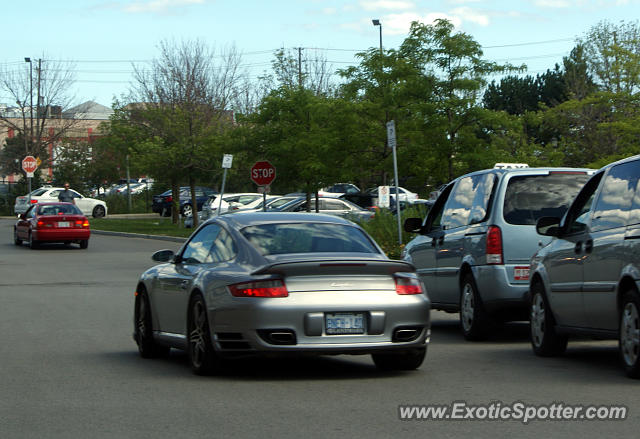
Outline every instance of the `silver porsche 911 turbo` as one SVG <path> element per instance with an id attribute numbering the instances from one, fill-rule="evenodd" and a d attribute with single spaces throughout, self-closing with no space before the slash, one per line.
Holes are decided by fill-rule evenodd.
<path id="1" fill-rule="evenodd" d="M 186 350 L 193 371 L 197 374 L 218 373 L 229 358 L 248 355 L 290 353 L 305 354 L 371 354 L 376 367 L 385 370 L 411 370 L 419 367 L 424 360 L 430 335 L 430 301 L 411 263 L 389 259 L 369 235 L 356 224 L 338 217 L 320 214 L 263 212 L 220 216 L 206 222 L 196 230 L 178 252 L 163 249 L 152 256 L 153 261 L 162 262 L 142 274 L 135 292 L 134 335 L 141 356 L 146 358 L 164 355 L 172 348 Z"/>

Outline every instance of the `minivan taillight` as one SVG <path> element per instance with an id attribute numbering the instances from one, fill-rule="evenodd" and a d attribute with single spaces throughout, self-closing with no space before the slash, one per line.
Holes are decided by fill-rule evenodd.
<path id="1" fill-rule="evenodd" d="M 503 250 L 501 230 L 498 226 L 490 226 L 487 233 L 486 246 L 486 260 L 487 264 L 503 264 Z"/>
<path id="2" fill-rule="evenodd" d="M 235 297 L 288 297 L 288 291 L 283 281 L 279 279 L 272 280 L 240 283 L 228 286 L 230 293 Z"/>

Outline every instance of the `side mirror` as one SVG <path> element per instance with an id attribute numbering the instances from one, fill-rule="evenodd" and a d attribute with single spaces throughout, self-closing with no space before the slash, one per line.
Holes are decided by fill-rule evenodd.
<path id="1" fill-rule="evenodd" d="M 406 232 L 413 233 L 419 233 L 422 228 L 422 224 L 423 220 L 420 218 L 407 218 L 404 222 L 404 229 Z"/>
<path id="2" fill-rule="evenodd" d="M 538 234 L 546 236 L 558 237 L 561 231 L 560 224 L 561 219 L 557 217 L 542 217 L 537 220 L 536 226 L 536 230 Z"/>
<path id="3" fill-rule="evenodd" d="M 152 260 L 158 262 L 168 262 L 172 260 L 174 258 L 175 254 L 172 250 L 159 250 L 152 255 Z"/>
<path id="4" fill-rule="evenodd" d="M 24 220 L 26 219 L 26 217 L 24 213 L 19 215 L 19 219 Z"/>

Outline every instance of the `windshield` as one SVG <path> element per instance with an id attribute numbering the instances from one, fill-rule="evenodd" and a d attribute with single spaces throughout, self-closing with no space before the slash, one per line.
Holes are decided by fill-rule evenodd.
<path id="1" fill-rule="evenodd" d="M 314 253 L 321 252 L 344 253 L 380 253 L 368 236 L 359 229 L 351 226 L 336 224 L 312 223 L 281 223 L 245 227 L 241 232 L 246 239 L 263 255 L 271 255 L 293 253 Z"/>

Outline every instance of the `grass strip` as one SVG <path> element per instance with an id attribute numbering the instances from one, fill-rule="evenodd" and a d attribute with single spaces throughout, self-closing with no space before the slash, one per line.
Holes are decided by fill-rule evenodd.
<path id="1" fill-rule="evenodd" d="M 90 218 L 91 229 L 98 230 L 155 235 L 159 235 L 181 237 L 189 237 L 194 230 L 190 228 L 178 227 L 178 225 L 172 223 L 170 218 L 159 218 L 123 219 L 101 218 Z"/>

